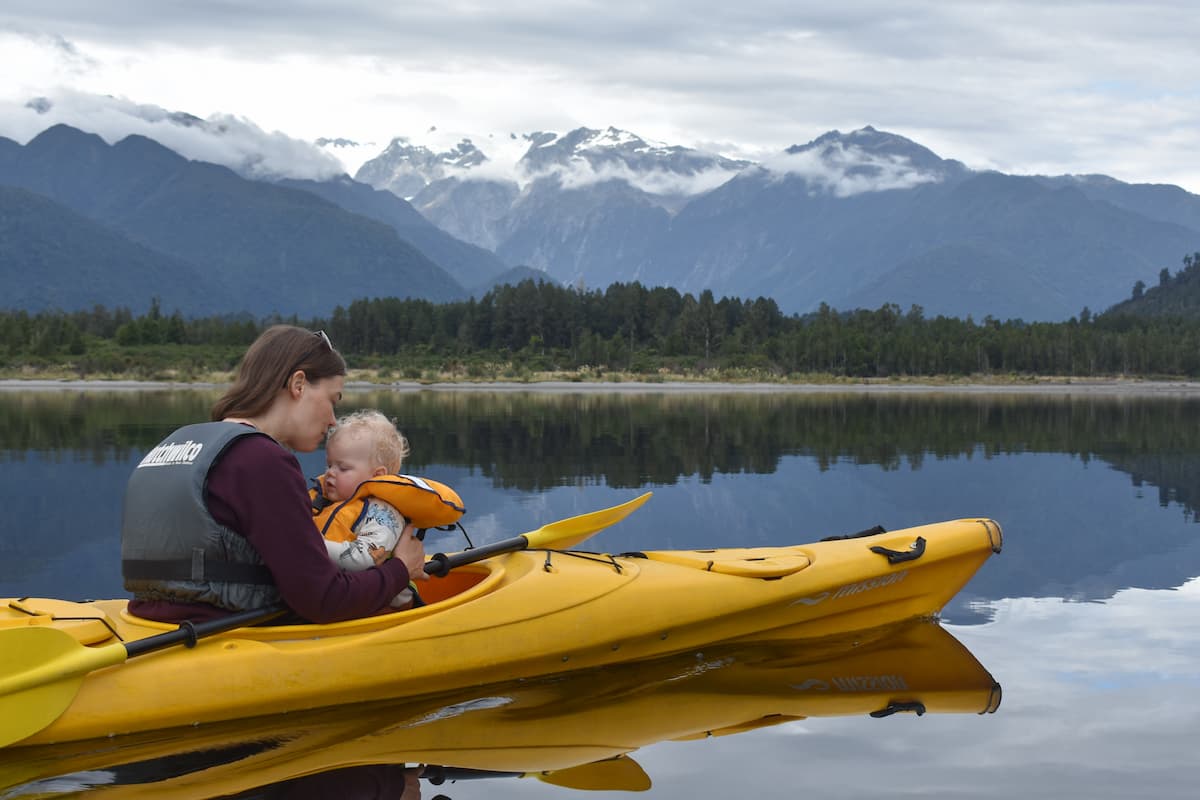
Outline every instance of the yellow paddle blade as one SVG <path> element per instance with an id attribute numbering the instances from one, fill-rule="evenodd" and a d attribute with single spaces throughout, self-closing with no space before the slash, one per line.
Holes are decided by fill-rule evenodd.
<path id="1" fill-rule="evenodd" d="M 568 549 L 580 543 L 601 529 L 621 521 L 642 505 L 652 496 L 652 492 L 648 492 L 621 505 L 580 515 L 548 524 L 536 530 L 521 535 L 527 540 L 529 549 Z"/>
<path id="2" fill-rule="evenodd" d="M 538 529 L 499 541 L 451 554 L 438 553 L 429 558 L 425 566 L 425 572 L 432 576 L 443 576 L 453 569 L 498 555 L 529 549 L 568 549 L 578 544 L 600 530 L 622 520 L 648 500 L 652 493 L 646 493 L 621 505 L 584 514 L 547 524 Z"/>
<path id="3" fill-rule="evenodd" d="M 541 781 L 566 788 L 582 790 L 609 791 L 645 791 L 651 788 L 651 780 L 642 767 L 630 757 L 623 755 L 612 758 L 568 768 L 532 774 Z"/>
<path id="4" fill-rule="evenodd" d="M 121 643 L 92 648 L 82 645 L 67 633 L 50 627 L 31 627 L 0 630 L 0 748 L 22 740 L 52 723 L 70 706 L 84 677 L 93 670 L 123 662 L 128 654 Z"/>

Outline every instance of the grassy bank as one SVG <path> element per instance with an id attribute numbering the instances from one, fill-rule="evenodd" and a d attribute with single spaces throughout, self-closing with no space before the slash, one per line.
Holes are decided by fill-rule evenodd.
<path id="1" fill-rule="evenodd" d="M 532 384 L 543 383 L 618 384 L 626 383 L 677 384 L 699 383 L 836 386 L 893 385 L 925 385 L 948 386 L 964 385 L 1029 386 L 1094 383 L 1187 382 L 1187 377 L 1166 375 L 1140 376 L 1053 376 L 1007 373 L 979 373 L 968 375 L 904 375 L 884 377 L 863 377 L 816 373 L 781 374 L 769 369 L 718 367 L 684 370 L 662 367 L 646 372 L 584 368 L 575 370 L 533 369 L 513 361 L 477 361 L 470 363 L 410 365 L 399 367 L 383 365 L 363 366 L 349 358 L 348 382 L 378 385 L 403 384 Z M 128 352 L 120 360 L 98 367 L 92 362 L 82 363 L 68 360 L 0 366 L 0 380 L 68 382 L 75 381 L 103 382 L 136 381 L 193 384 L 225 384 L 232 380 L 240 349 L 228 354 L 190 357 L 176 362 L 158 353 L 147 359 L 144 352 Z"/>

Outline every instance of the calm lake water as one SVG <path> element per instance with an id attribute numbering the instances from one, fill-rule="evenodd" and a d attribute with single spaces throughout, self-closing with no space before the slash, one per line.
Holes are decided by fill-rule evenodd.
<path id="1" fill-rule="evenodd" d="M 894 674 L 956 639 L 1003 688 L 1003 702 L 995 713 L 896 714 L 876 719 L 857 707 L 840 714 L 818 704 L 801 714 L 779 698 L 776 723 L 729 735 L 654 742 L 628 731 L 632 755 L 654 782 L 647 796 L 680 800 L 743 793 L 761 797 L 1195 797 L 1200 710 L 1200 398 L 890 394 L 537 392 L 471 391 L 351 392 L 343 408 L 376 407 L 397 418 L 413 447 L 406 470 L 454 485 L 467 503 L 466 530 L 478 545 L 654 490 L 654 499 L 625 522 L 590 539 L 587 547 L 603 551 L 791 544 L 880 525 L 890 529 L 967 516 L 991 516 L 1004 526 L 1005 546 L 945 610 L 941 629 L 951 641 L 880 654 L 879 674 Z M 190 390 L 119 392 L 0 391 L 0 494 L 9 510 L 0 540 L 0 596 L 47 596 L 79 599 L 124 595 L 119 572 L 119 520 L 124 481 L 140 456 L 175 426 L 206 418 L 214 393 Z M 578 791 L 533 778 L 496 777 L 420 786 L 423 798 L 584 797 Z M 711 699 L 683 694 L 662 700 L 668 713 L 685 717 Z M 6 796 L 68 796 L 41 784 Z M 320 472 L 323 452 L 300 457 L 307 473 Z M 433 539 L 428 549 L 462 549 L 461 539 Z M 352 794 L 350 776 L 339 781 L 341 800 L 375 796 Z M 277 786 L 277 796 L 302 796 Z"/>

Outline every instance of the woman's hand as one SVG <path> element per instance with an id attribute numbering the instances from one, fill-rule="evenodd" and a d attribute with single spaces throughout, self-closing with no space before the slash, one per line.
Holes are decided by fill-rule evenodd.
<path id="1" fill-rule="evenodd" d="M 427 580 L 428 576 L 424 569 L 425 561 L 425 554 L 422 542 L 416 538 L 414 525 L 410 522 L 404 528 L 396 544 L 391 552 L 393 557 L 401 560 L 408 569 L 410 580 Z"/>

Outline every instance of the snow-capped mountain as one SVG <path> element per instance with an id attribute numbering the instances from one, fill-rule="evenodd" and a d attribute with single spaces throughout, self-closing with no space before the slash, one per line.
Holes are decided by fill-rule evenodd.
<path id="1" fill-rule="evenodd" d="M 673 286 L 684 292 L 773 297 L 786 311 L 808 311 L 825 302 L 839 308 L 918 304 L 935 314 L 1064 319 L 1085 306 L 1100 310 L 1123 298 L 1131 285 L 1200 245 L 1200 199 L 1174 187 L 1133 187 L 1119 182 L 1025 177 L 973 171 L 904 137 L 868 126 L 848 132 L 832 131 L 753 163 L 655 143 L 614 128 L 532 133 L 518 138 L 525 149 L 506 174 L 491 159 L 479 167 L 447 168 L 412 196 L 412 204 L 427 218 L 457 237 L 494 251 L 506 263 L 537 267 L 564 284 L 603 287 L 620 280 Z"/>
<path id="2" fill-rule="evenodd" d="M 648 141 L 633 133 L 610 127 L 603 129 L 579 128 L 563 134 L 544 131 L 478 139 L 486 144 L 475 146 L 474 139 L 464 138 L 452 147 L 437 149 L 400 137 L 356 173 L 357 180 L 402 194 L 427 218 L 459 239 L 493 250 L 509 263 L 526 265 L 587 282 L 601 277 L 589 263 L 641 252 L 652 235 L 688 200 L 728 181 L 751 163 L 689 148 Z M 616 253 L 587 252 L 579 247 L 579 237 L 623 243 Z M 618 274 L 640 274 L 640 267 L 632 264 Z"/>
<path id="3" fill-rule="evenodd" d="M 431 183 L 449 177 L 456 177 L 488 161 L 487 156 L 468 139 L 464 138 L 448 149 L 438 152 L 425 145 L 415 144 L 408 137 L 395 137 L 381 154 L 361 165 L 354 179 L 409 199 Z"/>
<path id="4" fill-rule="evenodd" d="M 556 174 L 567 188 L 608 180 L 623 180 L 650 194 L 674 196 L 694 194 L 716 187 L 751 163 L 688 148 L 648 142 L 635 134 L 612 127 L 602 130 L 579 128 L 562 135 L 543 132 L 527 135 L 530 146 L 518 165 L 521 175 L 531 180 Z"/>
<path id="5" fill-rule="evenodd" d="M 384 151 L 358 169 L 355 179 L 409 198 L 416 196 L 426 187 L 445 179 L 466 179 L 518 184 L 519 189 L 540 179 L 554 177 L 567 189 L 612 180 L 622 180 L 649 194 L 662 197 L 664 202 L 714 188 L 751 163 L 688 148 L 649 142 L 632 133 L 611 127 L 603 130 L 579 128 L 564 134 L 541 131 L 490 139 L 478 147 L 473 138 L 464 138 L 444 150 L 414 142 L 407 137 L 396 137 Z"/>
<path id="6" fill-rule="evenodd" d="M 927 148 L 902 136 L 877 130 L 870 125 L 844 134 L 836 130 L 828 132 L 804 145 L 794 145 L 783 151 L 788 155 L 815 154 L 828 163 L 846 163 L 855 173 L 879 175 L 887 165 L 900 166 L 913 171 L 935 175 L 942 179 L 959 177 L 967 171 L 963 163 L 950 159 L 943 159 Z"/>
<path id="7" fill-rule="evenodd" d="M 928 149 L 908 139 L 867 126 L 848 133 L 831 131 L 804 145 L 794 145 L 764 162 L 763 167 L 772 174 L 804 179 L 811 191 L 845 197 L 859 193 L 911 188 L 923 184 L 933 184 L 956 180 L 965 176 L 969 171 L 961 162 L 941 158 Z"/>

